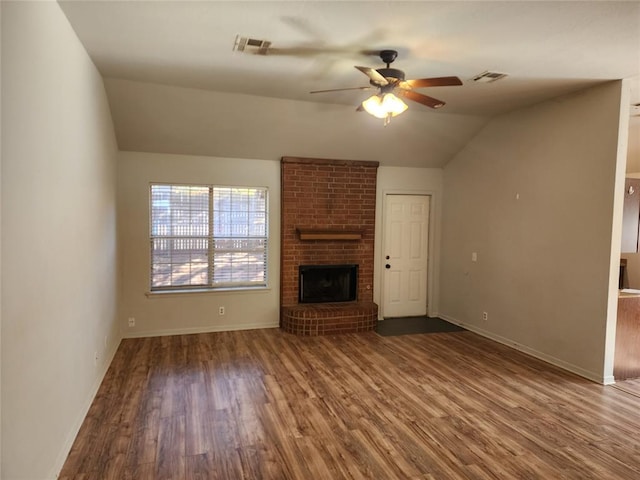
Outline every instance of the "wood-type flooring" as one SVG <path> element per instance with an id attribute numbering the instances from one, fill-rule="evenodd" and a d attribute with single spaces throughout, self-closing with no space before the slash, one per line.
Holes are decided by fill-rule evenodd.
<path id="1" fill-rule="evenodd" d="M 634 395 L 640 398 L 640 378 L 634 379 L 619 381 L 614 385 L 614 387 L 633 395 Z"/>
<path id="2" fill-rule="evenodd" d="M 81 428 L 59 478 L 66 480 L 158 480 L 253 479 L 276 480 L 375 479 L 546 479 L 640 479 L 640 398 L 624 391 L 590 382 L 469 332 L 444 333 L 383 337 L 373 332 L 321 337 L 297 337 L 275 329 L 257 330 L 123 340 Z"/>

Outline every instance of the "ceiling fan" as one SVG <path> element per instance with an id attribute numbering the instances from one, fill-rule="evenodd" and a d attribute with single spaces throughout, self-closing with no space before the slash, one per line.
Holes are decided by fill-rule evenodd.
<path id="1" fill-rule="evenodd" d="M 405 98 L 422 104 L 434 109 L 438 109 L 445 105 L 445 102 L 414 91 L 414 88 L 441 86 L 457 86 L 462 85 L 462 81 L 457 77 L 453 76 L 406 80 L 404 72 L 394 68 L 390 68 L 390 64 L 397 58 L 398 52 L 394 50 L 382 50 L 378 53 L 382 61 L 386 64 L 386 68 L 375 69 L 361 66 L 354 67 L 369 77 L 370 86 L 311 91 L 312 94 L 352 90 L 361 90 L 378 89 L 378 93 L 367 99 L 358 107 L 356 111 L 365 111 L 379 118 L 383 118 L 385 127 L 389 122 L 391 118 L 405 111 L 408 107 L 399 97 Z"/>

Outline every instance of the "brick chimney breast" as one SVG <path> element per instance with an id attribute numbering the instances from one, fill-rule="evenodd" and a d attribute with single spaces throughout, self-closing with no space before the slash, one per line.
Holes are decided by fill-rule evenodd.
<path id="1" fill-rule="evenodd" d="M 378 162 L 316 159 L 289 157 L 283 157 L 281 163 L 282 170 L 281 275 L 281 327 L 293 333 L 309 335 L 374 329 L 377 319 L 377 307 L 373 302 L 373 277 L 376 186 Z M 298 279 L 299 265 L 334 265 L 339 264 L 354 264 L 359 265 L 357 295 L 357 301 L 348 305 L 333 304 L 299 305 Z M 285 317 L 291 317 L 295 309 L 295 318 L 304 318 L 304 327 L 287 325 Z M 332 326 L 309 322 L 309 316 L 331 318 Z M 344 318 L 340 320 L 340 310 L 344 311 Z"/>

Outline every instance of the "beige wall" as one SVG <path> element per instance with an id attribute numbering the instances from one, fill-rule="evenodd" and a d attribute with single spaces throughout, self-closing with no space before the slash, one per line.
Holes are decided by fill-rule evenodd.
<path id="1" fill-rule="evenodd" d="M 462 148 L 468 139 L 486 123 L 486 117 L 446 113 L 445 109 L 435 112 L 417 104 L 412 105 L 406 113 L 393 119 L 393 126 L 384 128 L 381 120 L 355 110 L 363 94 L 354 93 L 352 106 L 325 104 L 220 92 L 107 78 L 105 82 L 116 127 L 118 143 L 121 150 L 210 156 L 232 158 L 256 158 L 274 160 L 287 156 L 379 161 L 383 164 L 416 167 L 440 167 Z"/>
<path id="2" fill-rule="evenodd" d="M 279 325 L 280 227 L 280 161 L 219 158 L 179 155 L 120 152 L 118 167 L 118 215 L 119 239 L 122 246 L 119 321 L 123 335 L 128 337 L 272 327 Z M 187 294 L 149 294 L 149 186 L 151 182 L 262 186 L 269 188 L 269 210 L 268 289 Z M 218 306 L 225 306 L 225 316 L 218 316 Z M 135 327 L 128 327 L 129 317 L 135 318 Z"/>
<path id="3" fill-rule="evenodd" d="M 605 339 L 608 335 L 607 320 L 612 315 L 609 300 L 610 288 L 618 274 L 611 275 L 613 264 L 619 254 L 621 203 L 614 205 L 614 191 L 624 174 L 624 154 L 618 155 L 621 91 L 620 81 L 608 84 L 501 116 L 493 120 L 444 168 L 444 192 L 440 298 L 440 314 L 446 318 L 595 380 L 606 381 L 611 372 L 605 372 Z M 472 252 L 477 252 L 478 262 L 471 262 Z M 482 321 L 482 312 L 488 312 L 488 321 Z"/>
<path id="4" fill-rule="evenodd" d="M 58 472 L 120 339 L 115 327 L 116 281 L 115 167 L 117 148 L 102 80 L 56 2 L 2 2 L 2 167 L 1 184 L 2 256 L 1 275 L 2 297 L 2 479 L 52 479 Z"/>
<path id="5" fill-rule="evenodd" d="M 430 168 L 409 168 L 380 166 L 378 170 L 375 241 L 374 300 L 379 306 L 379 315 L 381 319 L 384 315 L 382 300 L 382 291 L 383 287 L 382 274 L 384 270 L 385 259 L 384 246 L 384 223 L 386 219 L 384 208 L 385 195 L 393 194 L 427 195 L 431 196 L 430 205 L 430 214 L 428 256 L 429 260 L 427 286 L 428 314 L 436 317 L 438 313 L 439 283 L 440 234 L 441 228 L 443 173 L 442 169 Z"/>

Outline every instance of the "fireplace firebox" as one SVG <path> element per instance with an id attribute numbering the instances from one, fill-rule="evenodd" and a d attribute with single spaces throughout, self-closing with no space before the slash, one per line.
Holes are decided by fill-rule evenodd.
<path id="1" fill-rule="evenodd" d="M 345 265 L 299 265 L 299 303 L 327 303 L 355 301 L 357 296 L 358 272 L 358 265 L 352 264 Z"/>

